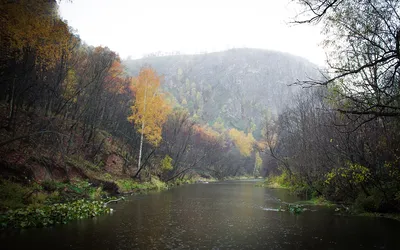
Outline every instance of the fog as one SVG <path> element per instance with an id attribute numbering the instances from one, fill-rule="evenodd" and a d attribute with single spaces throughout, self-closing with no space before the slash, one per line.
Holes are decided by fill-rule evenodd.
<path id="1" fill-rule="evenodd" d="M 206 0 L 202 1 L 189 1 L 179 0 L 165 1 L 159 0 L 141 1 L 119 0 L 115 1 L 97 0 L 79 0 L 71 2 L 62 1 L 60 7 L 60 13 L 76 31 L 83 40 L 90 45 L 95 46 L 99 45 L 106 46 L 115 51 L 123 58 L 138 58 L 154 52 L 190 54 L 219 51 L 234 48 L 258 48 L 286 52 L 306 58 L 312 62 L 320 65 L 324 63 L 325 55 L 321 46 L 320 27 L 307 25 L 294 25 L 290 23 L 297 14 L 298 6 L 290 0 L 281 0 L 217 1 Z"/>

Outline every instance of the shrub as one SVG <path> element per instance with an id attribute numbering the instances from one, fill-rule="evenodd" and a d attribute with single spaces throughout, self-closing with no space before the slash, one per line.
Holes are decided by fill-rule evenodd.
<path id="1" fill-rule="evenodd" d="M 359 213 L 362 212 L 378 212 L 380 208 L 382 201 L 381 197 L 379 195 L 375 195 L 367 196 L 363 193 L 356 198 L 356 199 L 354 203 L 354 210 Z"/>
<path id="2" fill-rule="evenodd" d="M 0 179 L 0 210 L 2 211 L 10 209 L 20 208 L 25 206 L 26 202 L 26 198 L 27 196 L 31 191 L 30 189 L 21 185 L 17 183 L 6 180 Z"/>
<path id="3" fill-rule="evenodd" d="M 106 194 L 103 190 L 102 187 L 97 187 L 99 188 L 90 189 L 89 196 L 90 199 L 93 200 L 100 200 L 103 195 Z"/>
<path id="4" fill-rule="evenodd" d="M 44 192 L 34 192 L 29 198 L 29 203 L 37 206 L 45 203 L 48 198 L 48 194 Z"/>
<path id="5" fill-rule="evenodd" d="M 156 177 L 153 176 L 150 182 L 138 183 L 131 179 L 125 179 L 116 181 L 118 187 L 121 192 L 142 191 L 147 191 L 155 189 L 160 190 L 167 189 L 167 185 Z"/>
<path id="6" fill-rule="evenodd" d="M 113 179 L 111 174 L 107 173 L 105 173 L 103 177 L 105 180 L 112 180 Z"/>
<path id="7" fill-rule="evenodd" d="M 140 189 L 142 185 L 130 179 L 121 179 L 123 180 L 119 180 L 116 182 L 120 191 L 123 192 L 127 192 L 132 191 L 136 189 Z"/>
<path id="8" fill-rule="evenodd" d="M 161 181 L 156 177 L 152 177 L 151 180 L 150 185 L 151 183 L 151 189 L 155 189 L 160 190 L 167 189 L 167 187 L 166 183 L 165 183 Z"/>
<path id="9" fill-rule="evenodd" d="M 169 171 L 173 169 L 172 162 L 172 158 L 168 155 L 167 154 L 161 162 L 161 167 L 162 171 Z"/>
<path id="10" fill-rule="evenodd" d="M 63 186 L 62 183 L 57 182 L 52 180 L 46 180 L 42 182 L 41 185 L 44 190 L 50 192 L 55 191 L 59 188 Z"/>

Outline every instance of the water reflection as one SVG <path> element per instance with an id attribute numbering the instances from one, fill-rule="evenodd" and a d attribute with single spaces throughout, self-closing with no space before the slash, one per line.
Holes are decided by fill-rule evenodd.
<path id="1" fill-rule="evenodd" d="M 399 233 L 400 223 L 391 220 L 359 217 L 335 217 L 330 210 L 319 209 L 315 212 L 307 211 L 300 215 L 296 215 L 275 211 L 279 206 L 278 199 L 289 202 L 296 201 L 296 197 L 291 196 L 284 190 L 272 190 L 254 187 L 254 182 L 238 181 L 190 185 L 158 193 L 136 196 L 125 202 L 116 205 L 114 214 L 46 229 L 35 229 L 13 234 L 3 234 L 1 240 L 11 249 L 23 249 L 34 246 L 44 249 L 189 249 L 354 249 L 397 249 L 400 245 Z"/>

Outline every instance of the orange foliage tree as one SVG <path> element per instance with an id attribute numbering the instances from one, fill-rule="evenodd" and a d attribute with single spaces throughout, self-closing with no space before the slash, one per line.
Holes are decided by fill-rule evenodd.
<path id="1" fill-rule="evenodd" d="M 119 58 L 116 58 L 113 62 L 108 72 L 108 74 L 106 78 L 107 86 L 106 86 L 108 90 L 109 91 L 116 94 L 122 94 L 126 93 L 126 85 L 125 85 L 127 77 L 124 68 L 121 63 Z"/>

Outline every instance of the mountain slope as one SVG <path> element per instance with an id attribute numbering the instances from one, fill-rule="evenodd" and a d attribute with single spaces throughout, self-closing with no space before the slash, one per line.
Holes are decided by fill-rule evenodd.
<path id="1" fill-rule="evenodd" d="M 196 119 L 212 125 L 216 122 L 223 123 L 225 127 L 234 127 L 246 131 L 255 131 L 256 137 L 260 132 L 261 124 L 266 114 L 270 112 L 277 114 L 285 105 L 290 104 L 291 96 L 299 90 L 298 86 L 288 86 L 298 79 L 317 78 L 319 74 L 317 66 L 302 58 L 285 53 L 255 49 L 234 49 L 226 51 L 199 55 L 179 55 L 155 57 L 151 57 L 135 60 L 128 60 L 124 63 L 131 75 L 136 75 L 143 66 L 149 65 L 165 77 L 164 89 L 170 93 L 179 105 L 187 108 Z"/>

